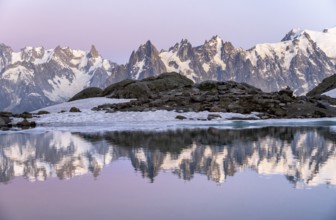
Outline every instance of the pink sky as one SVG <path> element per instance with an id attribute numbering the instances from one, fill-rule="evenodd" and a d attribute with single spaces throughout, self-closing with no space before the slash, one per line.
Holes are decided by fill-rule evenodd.
<path id="1" fill-rule="evenodd" d="M 336 26 L 336 0 L 284 0 L 280 1 L 258 0 L 237 0 L 233 1 L 221 0 L 206 1 L 202 0 L 172 0 L 168 1 L 146 0 L 139 1 L 135 0 L 56 0 L 0 0 L 0 25 L 1 29 L 0 42 L 9 45 L 15 50 L 28 46 L 43 46 L 47 48 L 53 48 L 58 45 L 71 47 L 77 49 L 88 50 L 93 43 L 104 57 L 108 58 L 118 63 L 126 63 L 132 51 L 148 40 L 152 41 L 158 49 L 167 49 L 183 38 L 187 38 L 194 46 L 198 46 L 214 35 L 218 35 L 225 41 L 231 41 L 235 46 L 247 49 L 258 43 L 267 42 L 278 42 L 290 29 L 298 27 L 306 29 L 319 30 Z"/>

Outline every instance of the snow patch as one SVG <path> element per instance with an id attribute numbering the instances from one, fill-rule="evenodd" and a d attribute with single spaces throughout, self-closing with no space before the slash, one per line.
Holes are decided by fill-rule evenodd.
<path id="1" fill-rule="evenodd" d="M 223 43 L 222 39 L 217 36 L 216 39 L 216 49 L 217 53 L 215 54 L 214 59 L 215 63 L 223 69 L 221 70 L 225 70 L 226 69 L 226 65 L 222 59 L 221 56 L 222 58 L 222 51 Z"/>
<path id="2" fill-rule="evenodd" d="M 103 67 L 105 70 L 109 70 L 111 67 L 110 62 L 108 60 L 104 59 L 103 62 Z M 112 73 L 108 72 L 109 75 Z"/>
<path id="3" fill-rule="evenodd" d="M 23 60 L 22 61 L 22 56 L 21 52 L 14 52 L 12 53 L 11 62 L 12 64 L 19 63 L 17 62 L 22 62 Z"/>
<path id="4" fill-rule="evenodd" d="M 20 80 L 29 81 L 34 76 L 33 71 L 28 69 L 23 66 L 17 66 L 17 67 L 6 70 L 2 75 L 3 79 L 9 80 L 15 82 L 17 82 L 20 78 Z"/>
<path id="5" fill-rule="evenodd" d="M 72 107 L 76 107 L 80 109 L 81 110 L 90 110 L 94 107 L 98 106 L 99 105 L 107 104 L 122 103 L 128 102 L 132 99 L 113 99 L 102 97 L 98 97 L 94 98 L 91 98 L 78 100 L 70 102 L 66 102 L 51 106 L 34 111 L 35 112 L 41 111 L 41 110 L 50 112 L 51 113 L 56 113 L 61 111 L 64 110 L 68 111 Z"/>
<path id="6" fill-rule="evenodd" d="M 51 59 L 53 55 L 53 50 L 46 50 L 42 58 L 40 59 L 36 59 L 33 63 L 36 65 L 40 65 L 46 63 L 48 63 Z"/>
<path id="7" fill-rule="evenodd" d="M 321 50 L 325 52 L 328 57 L 332 58 L 336 58 L 336 28 L 332 29 L 330 29 L 325 32 L 321 32 L 306 30 L 305 31 L 317 45 Z"/>
<path id="8" fill-rule="evenodd" d="M 144 68 L 145 64 L 145 60 L 141 60 L 143 61 L 138 61 L 134 66 L 135 69 L 137 69 L 136 75 L 135 75 L 134 79 L 139 80 L 140 75 Z"/>
<path id="9" fill-rule="evenodd" d="M 194 71 L 190 68 L 190 64 L 191 62 L 190 60 L 182 62 L 178 56 L 177 57 L 177 52 L 169 51 L 163 51 L 165 52 L 161 52 L 159 56 L 160 56 L 162 60 L 165 65 L 168 72 L 176 72 L 181 73 L 181 72 L 188 78 L 194 81 L 197 77 L 197 76 Z M 174 67 L 169 65 L 170 62 L 176 62 L 177 66 L 177 68 Z"/>
<path id="10" fill-rule="evenodd" d="M 84 88 L 85 88 L 92 77 L 88 74 L 86 74 L 74 68 L 70 68 L 74 73 L 74 78 L 71 80 L 69 79 L 65 76 L 57 76 L 53 79 L 52 80 L 48 80 L 49 84 L 53 87 L 52 91 L 43 90 L 44 94 L 52 101 L 57 102 L 64 101 L 70 98 L 74 95 L 79 92 Z"/>
<path id="11" fill-rule="evenodd" d="M 93 72 L 99 68 L 101 68 L 103 65 L 103 59 L 100 57 L 96 57 L 98 58 L 94 58 L 94 62 L 93 64 L 90 68 L 88 72 Z"/>
<path id="12" fill-rule="evenodd" d="M 329 91 L 322 94 L 323 95 L 330 96 L 328 97 L 336 98 L 336 88 L 334 89 L 333 89 Z"/>
<path id="13" fill-rule="evenodd" d="M 205 72 L 208 72 L 210 69 L 210 65 L 206 63 L 205 62 L 202 66 Z"/>
<path id="14" fill-rule="evenodd" d="M 33 96 L 37 97 L 42 96 L 40 94 L 36 93 L 31 93 L 27 96 Z"/>

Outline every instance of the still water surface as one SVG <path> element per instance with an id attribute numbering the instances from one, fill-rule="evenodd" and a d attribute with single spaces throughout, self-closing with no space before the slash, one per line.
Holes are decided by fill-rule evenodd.
<path id="1" fill-rule="evenodd" d="M 89 133 L 51 132 L 36 134 L 20 133 L 0 134 L 0 220 L 24 220 L 125 219 L 247 219 L 282 219 L 329 220 L 336 219 L 336 131 L 330 127 L 270 127 L 266 128 L 234 130 L 205 129 L 182 130 L 163 132 L 121 132 Z"/>

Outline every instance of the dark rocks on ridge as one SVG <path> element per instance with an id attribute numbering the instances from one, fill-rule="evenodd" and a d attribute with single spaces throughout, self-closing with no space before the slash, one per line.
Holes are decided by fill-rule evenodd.
<path id="1" fill-rule="evenodd" d="M 68 100 L 68 102 L 69 102 L 82 99 L 97 97 L 100 97 L 103 90 L 97 87 L 90 87 L 88 88 L 87 88 L 78 93 Z"/>
<path id="2" fill-rule="evenodd" d="M 32 117 L 32 115 L 31 114 L 26 112 L 19 114 L 15 114 L 8 112 L 0 112 L 0 130 L 8 130 L 13 128 L 14 127 L 23 129 L 27 129 L 32 128 L 36 126 L 36 123 L 33 121 L 26 120 L 28 119 L 26 118 L 31 119 Z M 12 123 L 12 118 L 22 118 L 23 120 L 17 123 Z"/>
<path id="3" fill-rule="evenodd" d="M 155 98 L 156 95 L 163 92 L 167 92 L 176 89 L 186 87 L 190 87 L 195 83 L 183 75 L 176 73 L 164 73 L 156 77 L 149 77 L 139 81 L 133 80 L 125 80 L 115 84 L 113 84 L 105 89 L 102 93 L 102 95 L 111 98 Z"/>
<path id="4" fill-rule="evenodd" d="M 245 83 L 239 83 L 232 81 L 223 82 L 213 81 L 205 81 L 199 84 L 195 84 L 184 76 L 176 73 L 166 73 L 156 77 L 150 77 L 141 81 L 127 80 L 114 84 L 106 88 L 103 92 L 103 96 L 114 98 L 136 98 L 128 103 L 113 104 L 109 104 L 98 106 L 93 110 L 103 110 L 108 112 L 123 111 L 141 111 L 164 110 L 174 110 L 178 112 L 187 112 L 192 111 L 197 112 L 201 111 L 218 112 L 228 112 L 246 114 L 254 112 L 259 112 L 262 119 L 275 118 L 307 118 L 336 117 L 336 108 L 332 106 L 328 100 L 322 97 L 311 97 L 301 96 L 297 97 L 293 95 L 293 91 L 288 87 L 278 92 L 267 93 L 255 87 Z M 210 116 L 210 120 L 215 117 Z"/>

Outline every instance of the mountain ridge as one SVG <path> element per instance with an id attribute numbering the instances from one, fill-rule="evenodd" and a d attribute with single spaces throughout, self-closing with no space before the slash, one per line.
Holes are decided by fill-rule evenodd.
<path id="1" fill-rule="evenodd" d="M 336 73 L 336 27 L 321 32 L 306 30 L 292 29 L 279 43 L 268 43 L 258 44 L 247 50 L 235 47 L 229 42 L 225 42 L 218 36 L 213 37 L 202 45 L 194 47 L 187 39 L 183 39 L 167 50 L 159 50 L 149 41 L 142 45 L 138 49 L 133 51 L 127 63 L 120 65 L 102 57 L 93 44 L 89 51 L 75 50 L 68 47 L 58 46 L 54 49 L 44 49 L 44 47 L 26 47 L 16 52 L 4 44 L 0 44 L 0 97 L 2 101 L 0 105 L 0 110 L 13 111 L 28 111 L 65 101 L 83 89 L 89 87 L 98 87 L 103 88 L 113 83 L 126 79 L 141 79 L 151 76 L 155 76 L 165 72 L 179 72 L 195 82 L 210 80 L 225 81 L 230 80 L 247 83 L 257 87 L 267 92 L 278 91 L 288 86 L 293 89 L 295 95 L 303 95 L 319 84 L 323 79 Z"/>

